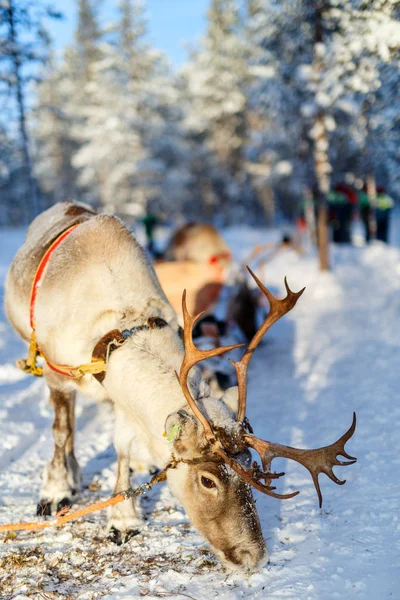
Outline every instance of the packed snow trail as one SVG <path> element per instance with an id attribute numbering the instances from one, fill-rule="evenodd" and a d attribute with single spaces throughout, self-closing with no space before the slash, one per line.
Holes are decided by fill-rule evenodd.
<path id="1" fill-rule="evenodd" d="M 385 600 L 400 597 L 400 542 L 398 456 L 400 352 L 400 252 L 377 243 L 368 248 L 335 248 L 332 273 L 318 273 L 316 259 L 301 257 L 289 250 L 277 254 L 267 266 L 262 280 L 277 294 L 283 295 L 283 278 L 285 274 L 293 291 L 308 286 L 294 310 L 271 329 L 264 344 L 257 350 L 249 372 L 248 414 L 258 436 L 292 446 L 316 447 L 334 442 L 350 425 L 353 410 L 357 411 L 357 431 L 345 448 L 359 459 L 355 466 L 334 468 L 338 478 L 347 480 L 346 486 L 337 486 L 324 476 L 319 477 L 325 504 L 320 511 L 310 475 L 299 464 L 283 461 L 274 463 L 274 469 L 287 471 L 277 488 L 285 492 L 300 488 L 301 494 L 292 500 L 281 501 L 255 494 L 271 559 L 262 571 L 249 577 L 226 572 L 210 553 L 201 537 L 191 528 L 184 513 L 163 483 L 141 501 L 146 523 L 143 532 L 124 546 L 114 546 L 105 537 L 106 514 L 99 512 L 82 521 L 38 534 L 19 533 L 0 544 L 0 599 L 44 598 L 169 598 L 222 599 L 330 600 L 335 599 Z M 52 415 L 44 382 L 23 375 L 14 366 L 16 359 L 25 355 L 26 350 L 3 317 L 0 323 L 0 523 L 32 520 L 40 488 L 41 472 L 52 453 Z M 78 408 L 77 456 L 84 473 L 84 489 L 78 506 L 109 497 L 113 488 L 117 459 L 112 444 L 112 412 L 110 406 L 82 398 Z M 254 244 L 265 240 L 267 232 L 233 228 L 226 235 L 238 258 L 243 258 Z M 23 238 L 19 233 L 0 233 L 0 276 L 3 281 L 10 261 Z M 147 474 L 141 474 L 138 481 L 148 480 Z"/>

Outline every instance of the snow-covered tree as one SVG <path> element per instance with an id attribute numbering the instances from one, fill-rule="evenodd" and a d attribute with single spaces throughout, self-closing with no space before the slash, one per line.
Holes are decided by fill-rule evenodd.
<path id="1" fill-rule="evenodd" d="M 179 77 L 173 73 L 162 54 L 147 44 L 145 11 L 140 0 L 121 0 L 117 22 L 105 28 L 100 27 L 99 3 L 89 0 L 78 0 L 79 18 L 74 43 L 67 49 L 60 64 L 49 63 L 45 81 L 40 85 L 34 122 L 38 162 L 36 171 L 49 200 L 80 197 L 122 214 L 138 214 L 148 209 L 176 216 L 185 214 L 229 221 L 257 219 L 263 211 L 273 213 L 272 189 L 278 206 L 292 216 L 298 212 L 306 189 L 319 201 L 321 249 L 327 248 L 326 199 L 331 185 L 351 176 L 358 184 L 374 166 L 375 175 L 396 181 L 398 170 L 399 107 L 398 94 L 399 67 L 393 59 L 399 47 L 399 10 L 393 0 L 247 0 L 246 9 L 236 0 L 211 0 L 207 33 Z M 327 253 L 321 261 L 327 267 Z"/>
<path id="2" fill-rule="evenodd" d="M 37 186 L 33 174 L 33 170 L 29 134 L 27 123 L 27 84 L 33 76 L 35 65 L 42 62 L 46 59 L 48 44 L 48 37 L 42 23 L 45 16 L 49 17 L 60 18 L 60 14 L 49 6 L 27 0 L 3 0 L 0 4 L 0 95 L 7 98 L 7 105 L 9 109 L 2 111 L 4 116 L 3 125 L 9 129 L 9 121 L 15 119 L 18 131 L 12 132 L 18 139 L 20 148 L 20 178 L 25 184 L 20 183 L 19 187 L 22 192 L 18 202 L 21 203 L 20 212 L 25 212 L 25 217 L 32 218 L 39 210 Z"/>
<path id="3" fill-rule="evenodd" d="M 99 22 L 99 13 L 100 3 L 96 0 L 78 0 L 78 19 L 77 28 L 75 34 L 75 43 L 73 47 L 73 52 L 75 56 L 74 66 L 80 79 L 80 83 L 90 81 L 93 76 L 92 66 L 100 59 L 101 53 L 99 47 L 101 41 L 104 33 L 101 28 Z"/>
<path id="4" fill-rule="evenodd" d="M 208 29 L 199 49 L 193 53 L 192 58 L 185 71 L 189 101 L 186 125 L 206 146 L 215 156 L 215 170 L 209 176 L 214 192 L 218 197 L 221 211 L 228 218 L 234 214 L 238 219 L 240 210 L 245 211 L 246 200 L 250 200 L 249 195 L 251 188 L 246 167 L 247 115 L 247 103 L 246 88 L 248 80 L 248 70 L 246 46 L 242 31 L 238 8 L 235 0 L 212 0 L 208 16 Z"/>
<path id="5" fill-rule="evenodd" d="M 248 15 L 246 27 L 249 66 L 252 79 L 247 91 L 251 125 L 248 152 L 253 162 L 255 170 L 266 187 L 273 186 L 280 206 L 284 208 L 288 214 L 296 214 L 296 206 L 303 187 L 310 182 L 312 170 L 310 141 L 307 133 L 308 127 L 301 112 L 307 96 L 303 86 L 299 84 L 298 75 L 301 65 L 312 63 L 311 25 L 305 17 L 301 4 L 277 0 L 248 0 Z"/>
<path id="6" fill-rule="evenodd" d="M 75 132 L 81 146 L 74 157 L 73 164 L 80 172 L 79 181 L 81 185 L 95 192 L 104 208 L 110 211 L 140 213 L 150 204 L 162 205 L 163 196 L 172 201 L 172 192 L 177 202 L 187 182 L 179 175 L 186 154 L 179 146 L 179 127 L 180 113 L 176 106 L 177 95 L 172 77 L 162 55 L 148 46 L 143 37 L 145 26 L 142 3 L 135 0 L 123 0 L 119 6 L 120 19 L 109 31 L 108 41 L 101 46 L 101 57 L 94 65 L 94 75 L 87 89 L 86 106 L 81 108 L 82 120 Z"/>
<path id="7" fill-rule="evenodd" d="M 320 209 L 320 230 L 319 234 L 322 268 L 328 267 L 325 220 L 326 212 L 326 197 L 331 186 L 332 168 L 336 156 L 342 159 L 344 146 L 356 154 L 358 142 L 362 145 L 359 119 L 367 97 L 371 98 L 381 85 L 380 78 L 382 64 L 387 62 L 398 44 L 398 24 L 394 0 L 330 0 L 289 2 L 273 0 L 249 0 L 250 23 L 248 30 L 252 45 L 253 70 L 258 68 L 259 80 L 255 85 L 251 98 L 257 114 L 266 115 L 266 123 L 258 137 L 260 153 L 276 152 L 275 160 L 286 156 L 291 165 L 295 181 L 300 181 L 295 163 L 302 165 L 306 180 L 315 191 Z M 338 123 L 342 125 L 340 132 L 336 131 Z"/>
<path id="8" fill-rule="evenodd" d="M 359 136 L 365 122 L 365 137 L 361 145 L 363 149 L 361 162 L 362 176 L 367 179 L 368 192 L 373 203 L 375 194 L 375 170 L 373 154 L 373 116 L 378 104 L 379 94 L 377 93 L 382 86 L 386 65 L 390 63 L 394 55 L 400 48 L 400 23 L 398 19 L 398 4 L 392 0 L 354 0 L 350 2 L 343 0 L 322 3 L 319 14 L 319 38 L 315 46 L 320 76 L 308 78 L 308 88 L 315 93 L 315 114 L 335 117 L 335 113 L 343 111 L 343 105 L 349 104 L 358 108 L 353 111 L 354 116 L 353 129 Z M 320 149 L 321 165 L 328 165 L 328 154 L 332 143 L 325 129 L 324 136 L 325 149 Z M 390 130 L 392 124 L 386 123 Z M 380 109 L 380 115 L 385 116 Z M 325 186 L 330 185 L 327 180 Z"/>
<path id="9" fill-rule="evenodd" d="M 95 202 L 95 195 L 88 189 L 83 189 L 77 185 L 78 172 L 72 163 L 73 157 L 80 147 L 79 133 L 85 122 L 90 86 L 95 76 L 94 66 L 101 56 L 100 46 L 104 33 L 100 26 L 99 4 L 91 0 L 77 0 L 78 14 L 77 26 L 73 42 L 65 51 L 62 61 L 57 62 L 52 55 L 47 62 L 43 74 L 42 80 L 36 88 L 37 98 L 33 118 L 33 129 L 35 141 L 35 171 L 38 177 L 47 203 L 68 199 L 73 200 L 86 198 Z"/>
<path id="10" fill-rule="evenodd" d="M 21 201 L 26 190 L 26 183 L 23 176 L 23 164 L 19 145 L 1 124 L 0 126 L 0 226 L 13 225 L 17 225 L 25 221 L 24 212 L 27 209 Z"/>
<path id="11" fill-rule="evenodd" d="M 52 56 L 47 64 L 42 80 L 36 89 L 37 97 L 33 112 L 32 125 L 34 141 L 35 161 L 35 173 L 40 183 L 42 195 L 46 204 L 67 200 L 80 200 L 80 191 L 77 185 L 78 174 L 72 163 L 72 158 L 79 146 L 73 135 L 73 129 L 75 122 L 74 113 L 71 109 L 71 87 L 70 74 L 65 63 L 58 65 Z"/>

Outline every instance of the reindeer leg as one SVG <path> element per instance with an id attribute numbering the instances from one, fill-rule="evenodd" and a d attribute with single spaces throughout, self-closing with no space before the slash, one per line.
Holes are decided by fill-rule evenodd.
<path id="1" fill-rule="evenodd" d="M 109 508 L 108 519 L 108 523 L 109 539 L 119 545 L 126 542 L 132 537 L 139 533 L 142 523 L 138 517 L 134 503 L 134 499 L 129 499 Z M 117 478 L 114 490 L 114 493 L 118 493 L 130 487 L 130 480 L 129 476 L 130 472 L 129 464 L 130 460 L 129 456 L 122 453 L 118 453 L 118 467 Z"/>
<path id="2" fill-rule="evenodd" d="M 71 488 L 71 492 L 74 496 L 80 491 L 82 480 L 81 470 L 74 453 L 74 444 L 75 422 L 75 412 L 76 394 L 74 391 L 71 395 L 71 399 L 69 405 L 69 421 L 71 430 L 71 434 L 68 438 L 66 443 L 65 450 L 66 463 L 68 474 L 68 481 Z"/>
<path id="3" fill-rule="evenodd" d="M 37 515 L 49 515 L 54 511 L 58 511 L 63 507 L 71 504 L 71 499 L 76 493 L 80 483 L 80 477 L 79 468 L 73 452 L 74 408 L 75 392 L 62 390 L 50 386 L 50 400 L 55 412 L 53 427 L 53 435 L 55 444 L 54 455 L 49 465 L 45 468 L 39 503 L 37 509 Z"/>

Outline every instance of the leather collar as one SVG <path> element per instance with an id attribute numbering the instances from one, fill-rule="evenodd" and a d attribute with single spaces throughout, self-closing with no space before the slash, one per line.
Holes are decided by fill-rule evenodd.
<path id="1" fill-rule="evenodd" d="M 92 362 L 97 361 L 103 361 L 106 365 L 111 353 L 121 346 L 126 340 L 143 330 L 156 329 L 160 329 L 167 326 L 167 322 L 163 319 L 159 317 L 150 317 L 145 324 L 122 330 L 116 329 L 109 331 L 98 341 L 93 350 L 92 355 Z M 102 383 L 106 375 L 106 370 L 92 375 L 101 383 Z"/>

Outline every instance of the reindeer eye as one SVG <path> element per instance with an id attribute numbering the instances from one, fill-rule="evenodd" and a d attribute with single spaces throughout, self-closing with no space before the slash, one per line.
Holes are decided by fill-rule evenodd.
<path id="1" fill-rule="evenodd" d="M 201 482 L 204 487 L 208 489 L 211 489 L 216 487 L 216 485 L 213 480 L 210 479 L 206 477 L 202 476 L 201 478 Z"/>

